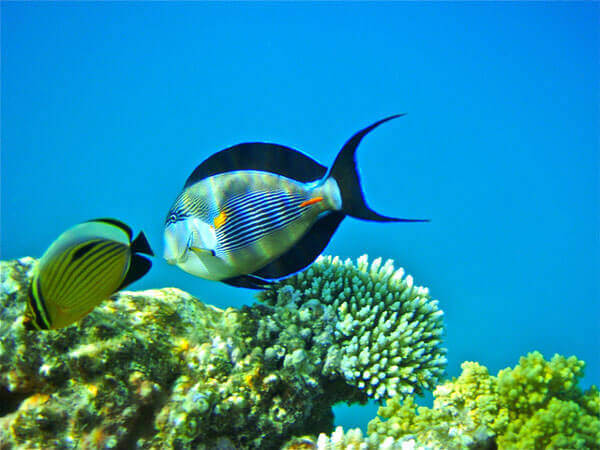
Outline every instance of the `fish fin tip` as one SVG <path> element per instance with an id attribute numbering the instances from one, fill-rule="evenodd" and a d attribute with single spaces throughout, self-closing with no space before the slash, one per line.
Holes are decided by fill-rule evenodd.
<path id="1" fill-rule="evenodd" d="M 134 253 L 141 253 L 146 254 L 151 256 L 155 256 L 153 251 L 143 231 L 140 231 L 136 238 L 131 242 L 131 248 Z"/>
<path id="2" fill-rule="evenodd" d="M 406 115 L 406 113 L 402 113 L 386 117 L 362 129 L 356 133 L 347 141 L 339 152 L 329 172 L 328 176 L 333 178 L 337 182 L 342 198 L 342 211 L 347 215 L 364 220 L 382 222 L 390 222 L 411 221 L 382 215 L 372 210 L 367 204 L 364 195 L 356 162 L 355 155 L 357 148 L 364 137 L 380 125 L 393 119 Z"/>
<path id="3" fill-rule="evenodd" d="M 275 281 L 259 277 L 259 276 L 248 274 L 246 275 L 242 275 L 221 280 L 220 281 L 226 284 L 236 287 L 240 287 L 258 290 L 263 290 L 276 283 Z"/>

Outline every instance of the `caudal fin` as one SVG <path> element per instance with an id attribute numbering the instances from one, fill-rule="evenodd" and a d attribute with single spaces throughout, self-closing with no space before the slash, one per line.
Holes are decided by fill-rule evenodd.
<path id="1" fill-rule="evenodd" d="M 131 244 L 131 248 L 134 253 L 143 253 L 151 256 L 155 256 L 153 252 L 144 233 L 140 232 L 136 238 L 135 238 Z"/>
<path id="2" fill-rule="evenodd" d="M 398 114 L 380 120 L 354 134 L 345 144 L 338 154 L 333 164 L 329 173 L 329 177 L 333 177 L 337 182 L 341 193 L 342 201 L 342 212 L 350 216 L 361 219 L 370 221 L 387 222 L 427 222 L 427 219 L 408 219 L 396 218 L 380 215 L 368 207 L 363 194 L 355 158 L 356 149 L 363 138 L 365 136 L 379 125 L 395 118 L 401 117 L 406 114 Z"/>

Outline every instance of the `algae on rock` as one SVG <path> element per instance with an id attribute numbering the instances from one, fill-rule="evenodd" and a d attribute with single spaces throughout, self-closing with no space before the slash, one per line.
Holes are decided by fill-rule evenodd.
<path id="1" fill-rule="evenodd" d="M 223 310 L 204 304 L 183 291 L 171 288 L 115 294 L 75 325 L 52 331 L 25 331 L 23 320 L 27 291 L 35 259 L 29 258 L 0 263 L 0 405 L 0 447 L 20 444 L 28 447 L 85 448 L 277 448 L 291 437 L 333 430 L 332 406 L 338 402 L 364 402 L 370 396 L 380 399 L 396 394 L 406 394 L 432 388 L 445 368 L 445 350 L 441 347 L 442 313 L 424 288 L 413 286 L 412 279 L 377 259 L 369 266 L 365 256 L 356 265 L 330 257 L 321 259 L 305 273 L 296 275 L 258 296 L 267 303 Z"/>
<path id="2" fill-rule="evenodd" d="M 24 258 L 17 261 L 1 262 L 0 329 L 0 447 L 24 446 L 30 448 L 211 448 L 215 447 L 274 448 L 289 436 L 313 430 L 326 431 L 332 427 L 333 416 L 323 380 L 310 383 L 287 367 L 269 364 L 253 333 L 270 312 L 263 307 L 221 310 L 204 304 L 177 288 L 119 293 L 103 303 L 76 325 L 54 331 L 25 331 L 22 322 L 28 284 L 35 259 Z"/>
<path id="3" fill-rule="evenodd" d="M 0 405 L 0 447 L 20 444 L 28 447 L 85 448 L 276 448 L 293 436 L 333 430 L 332 406 L 339 401 L 362 402 L 369 396 L 384 398 L 397 392 L 408 393 L 430 388 L 443 371 L 445 350 L 441 348 L 442 314 L 425 289 L 412 286 L 412 279 L 377 259 L 369 268 L 364 256 L 355 268 L 350 262 L 321 258 L 315 267 L 260 295 L 270 304 L 223 310 L 202 303 L 185 292 L 172 288 L 135 292 L 122 291 L 100 305 L 78 323 L 56 331 L 26 331 L 22 324 L 27 292 L 35 260 L 30 258 L 0 263 Z"/>

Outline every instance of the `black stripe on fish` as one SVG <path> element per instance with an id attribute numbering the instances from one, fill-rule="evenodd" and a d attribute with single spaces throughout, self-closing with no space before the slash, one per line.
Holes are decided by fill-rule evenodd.
<path id="1" fill-rule="evenodd" d="M 222 231 L 226 234 L 228 230 L 239 229 L 249 223 L 255 222 L 273 216 L 283 215 L 287 211 L 292 211 L 298 209 L 303 200 L 303 196 L 291 202 L 289 198 L 284 201 L 274 198 L 269 198 L 263 201 L 259 201 L 253 204 L 248 204 L 241 208 L 236 208 L 230 211 Z M 225 209 L 226 213 L 229 210 Z"/>
<path id="2" fill-rule="evenodd" d="M 65 250 L 65 252 L 48 260 L 41 260 L 40 273 L 43 273 L 43 283 L 46 293 L 53 292 L 54 286 L 64 275 L 73 257 L 73 253 L 80 247 L 76 245 Z"/>
<path id="3" fill-rule="evenodd" d="M 114 268 L 117 256 L 128 250 L 127 247 L 120 243 L 112 241 L 110 241 L 84 262 L 80 263 L 76 263 L 74 268 L 70 272 L 68 277 L 60 289 L 64 296 L 61 300 L 61 306 L 66 307 L 71 307 L 79 300 L 79 296 L 88 288 L 89 284 L 98 281 L 96 277 L 98 272 L 102 270 L 103 266 L 109 269 Z M 120 269 L 124 272 L 124 267 Z"/>
<path id="4" fill-rule="evenodd" d="M 289 208 L 293 207 L 294 203 L 288 200 L 293 196 L 287 195 L 286 197 L 279 192 L 254 192 L 256 193 L 246 194 L 233 199 L 225 203 L 223 209 L 227 215 L 227 219 L 223 227 L 224 230 L 241 226 L 247 221 L 254 220 L 261 214 L 267 215 L 273 213 L 276 208 L 285 209 L 286 205 Z M 298 204 L 303 200 L 299 200 Z"/>
<path id="5" fill-rule="evenodd" d="M 265 213 L 269 212 L 272 207 L 286 208 L 292 208 L 299 205 L 304 199 L 304 196 L 295 195 L 291 195 L 285 192 L 281 191 L 279 192 L 257 192 L 235 198 L 225 203 L 223 209 L 229 215 L 232 213 L 257 212 L 262 211 Z"/>
<path id="6" fill-rule="evenodd" d="M 242 213 L 238 217 L 234 217 L 231 221 L 230 226 L 233 232 L 242 233 L 248 228 L 257 226 L 279 220 L 285 220 L 285 218 L 291 215 L 300 215 L 303 211 L 298 207 L 286 207 L 280 204 L 266 204 L 261 206 L 260 210 L 256 209 L 252 211 Z M 300 202 L 299 203 L 295 206 L 299 206 Z"/>
<path id="7" fill-rule="evenodd" d="M 185 219 L 190 216 L 201 217 L 205 216 L 208 212 L 209 209 L 205 202 L 191 198 L 187 192 L 183 192 L 176 200 L 174 204 L 169 211 L 165 220 L 165 226 Z"/>
<path id="8" fill-rule="evenodd" d="M 74 261 L 78 259 L 84 255 L 94 247 L 97 243 L 98 242 L 91 242 L 87 244 L 86 244 L 79 248 L 73 253 L 72 257 L 72 261 Z"/>
<path id="9" fill-rule="evenodd" d="M 93 290 L 95 286 L 102 286 L 102 282 L 98 281 L 103 278 L 107 272 L 119 270 L 121 276 L 123 276 L 125 269 L 119 262 L 122 258 L 123 254 L 127 252 L 127 247 L 121 246 L 115 246 L 106 252 L 96 260 L 94 264 L 89 266 L 78 274 L 74 274 L 74 277 L 80 277 L 76 289 L 83 293 L 89 290 Z M 116 288 L 116 285 L 111 288 Z"/>
<path id="10" fill-rule="evenodd" d="M 247 226 L 241 229 L 236 229 L 234 234 L 224 237 L 221 242 L 221 249 L 224 251 L 230 251 L 247 246 L 258 240 L 268 234 L 284 227 L 300 216 L 302 212 L 296 211 L 288 211 L 288 214 L 278 217 L 274 216 L 266 217 L 262 220 L 253 222 Z"/>
<path id="11" fill-rule="evenodd" d="M 51 326 L 43 295 L 40 288 L 39 281 L 39 277 L 36 276 L 29 288 L 29 294 L 30 308 L 33 313 L 32 324 L 35 329 L 49 329 Z"/>
<path id="12" fill-rule="evenodd" d="M 290 193 L 283 191 L 259 191 L 237 196 L 225 202 L 224 207 L 226 209 L 241 211 L 259 209 L 265 209 L 274 202 L 278 201 L 284 206 L 292 207 L 306 199 L 305 195 Z"/>
<path id="13" fill-rule="evenodd" d="M 76 271 L 81 264 L 88 264 L 96 259 L 98 253 L 103 252 L 107 247 L 111 246 L 114 241 L 102 240 L 96 240 L 97 244 L 92 250 L 87 253 L 87 257 L 82 260 L 80 259 L 73 261 L 72 254 L 77 250 L 73 249 L 68 253 L 64 255 L 54 264 L 59 267 L 50 277 L 44 277 L 47 290 L 45 294 L 54 296 L 54 293 L 64 289 L 66 289 L 66 282 L 70 279 L 73 272 Z"/>
<path id="14" fill-rule="evenodd" d="M 224 251 L 231 251 L 248 246 L 270 233 L 287 225 L 297 218 L 297 217 L 291 217 L 285 220 L 269 224 L 257 224 L 251 228 L 247 229 L 243 234 L 237 236 L 235 240 L 224 240 L 220 248 Z"/>
<path id="15" fill-rule="evenodd" d="M 293 194 L 283 191 L 267 191 L 265 192 L 254 192 L 240 196 L 226 203 L 224 209 L 227 214 L 227 219 L 222 227 L 216 230 L 222 251 L 231 251 L 248 245 L 258 240 L 265 235 L 285 226 L 302 215 L 301 203 L 306 199 L 305 195 Z"/>

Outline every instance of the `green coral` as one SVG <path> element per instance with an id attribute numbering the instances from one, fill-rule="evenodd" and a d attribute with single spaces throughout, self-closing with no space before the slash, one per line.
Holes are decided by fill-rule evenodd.
<path id="1" fill-rule="evenodd" d="M 534 352 L 520 359 L 520 363 L 513 369 L 508 368 L 500 371 L 497 378 L 497 389 L 500 411 L 505 411 L 508 418 L 507 423 L 495 424 L 492 428 L 498 436 L 498 443 L 505 448 L 522 446 L 582 449 L 600 446 L 600 422 L 598 418 L 598 408 L 594 411 L 587 407 L 588 401 L 594 403 L 592 390 L 585 397 L 578 386 L 578 381 L 582 377 L 585 364 L 573 356 L 566 358 L 560 355 L 554 355 L 550 362 L 545 361 L 539 352 Z M 596 403 L 598 396 L 596 389 Z"/>
<path id="2" fill-rule="evenodd" d="M 473 362 L 462 363 L 463 372 L 458 378 L 440 385 L 434 391 L 434 408 L 416 407 L 410 398 L 402 403 L 399 397 L 389 400 L 386 406 L 380 408 L 378 413 L 382 418 L 376 418 L 369 423 L 369 439 L 373 442 L 381 442 L 390 436 L 399 439 L 408 436 L 416 436 L 419 443 L 436 448 L 463 448 L 482 445 L 493 438 L 500 448 L 546 448 L 579 449 L 600 448 L 600 421 L 599 416 L 600 395 L 594 386 L 583 394 L 577 384 L 583 373 L 584 363 L 573 356 L 566 358 L 557 354 L 547 362 L 538 351 L 520 359 L 520 363 L 513 369 L 508 368 L 500 371 L 497 377 L 490 376 L 485 367 Z"/>
<path id="3" fill-rule="evenodd" d="M 306 271 L 282 281 L 273 289 L 262 292 L 258 297 L 279 312 L 288 307 L 290 317 L 300 310 L 298 320 L 306 324 L 291 324 L 285 329 L 298 340 L 311 340 L 309 347 L 313 349 L 310 361 L 323 361 L 322 373 L 333 379 L 341 379 L 346 384 L 358 387 L 368 396 L 379 399 L 422 392 L 433 387 L 443 373 L 446 362 L 446 350 L 440 345 L 443 328 L 443 312 L 439 309 L 437 300 L 431 299 L 427 288 L 415 286 L 410 275 L 405 277 L 403 269 L 395 270 L 391 259 L 382 264 L 381 257 L 369 264 L 365 254 L 354 265 L 350 259 L 343 262 L 337 257 L 321 257 Z"/>

